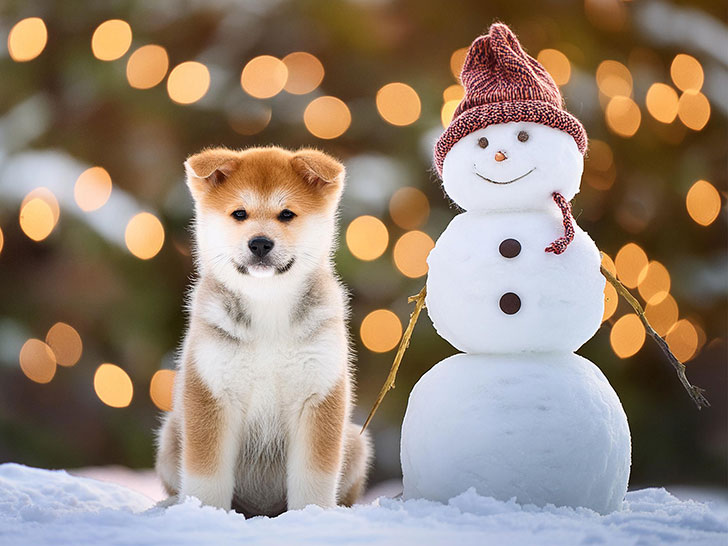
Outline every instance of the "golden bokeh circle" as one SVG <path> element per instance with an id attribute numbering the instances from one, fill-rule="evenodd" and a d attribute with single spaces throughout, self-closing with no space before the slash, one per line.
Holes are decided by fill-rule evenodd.
<path id="1" fill-rule="evenodd" d="M 307 94 L 315 90 L 321 84 L 325 73 L 323 65 L 319 59 L 310 53 L 304 52 L 294 52 L 285 56 L 282 60 L 286 67 L 288 72 L 284 88 L 286 92 L 297 95 Z"/>
<path id="2" fill-rule="evenodd" d="M 395 348 L 398 344 L 402 335 L 402 326 L 400 321 L 396 314 L 389 310 L 383 309 L 379 309 L 369 313 L 362 322 L 360 329 L 360 335 L 362 342 L 366 348 L 373 352 L 382 353 L 387 352 Z"/>
<path id="3" fill-rule="evenodd" d="M 105 404 L 111 407 L 120 408 L 126 407 L 130 404 L 133 397 L 133 385 L 129 376 L 123 369 L 116 365 L 108 363 L 104 363 L 99 366 L 95 372 L 93 382 L 95 392 L 100 400 Z"/>
<path id="4" fill-rule="evenodd" d="M 570 80 L 571 72 L 571 65 L 569 60 L 565 54 L 558 50 L 554 49 L 543 49 L 538 53 L 537 58 L 538 62 L 542 64 L 554 80 L 557 85 L 565 85 Z"/>
<path id="5" fill-rule="evenodd" d="M 241 74 L 241 86 L 244 91 L 253 97 L 263 99 L 273 97 L 282 91 L 287 82 L 288 74 L 288 69 L 285 63 L 278 58 L 268 55 L 261 55 L 250 60 L 245 66 Z"/>
<path id="6" fill-rule="evenodd" d="M 152 214 L 147 212 L 142 212 L 134 216 L 128 223 L 125 232 L 125 243 L 130 252 L 135 256 L 141 259 L 146 260 L 156 256 L 163 246 L 165 238 L 165 234 L 163 226 L 160 220 Z"/>
<path id="7" fill-rule="evenodd" d="M 130 86 L 137 89 L 149 89 L 159 84 L 165 77 L 169 68 L 169 58 L 165 48 L 159 45 L 150 44 L 141 47 L 134 51 L 127 62 L 126 73 L 127 79 Z"/>
<path id="8" fill-rule="evenodd" d="M 404 126 L 412 124 L 420 117 L 421 109 L 421 101 L 416 91 L 410 86 L 404 83 L 398 82 L 394 82 L 386 85 L 379 89 L 376 95 L 376 103 L 377 109 L 381 117 L 387 122 L 396 126 Z"/>
<path id="9" fill-rule="evenodd" d="M 150 397 L 156 407 L 163 411 L 171 411 L 173 403 L 173 389 L 176 373 L 174 370 L 163 369 L 155 372 L 150 382 Z"/>
<path id="10" fill-rule="evenodd" d="M 364 261 L 370 261 L 379 258 L 386 250 L 389 243 L 389 233 L 385 224 L 379 219 L 373 216 L 367 215 L 363 215 L 358 217 L 351 222 L 347 228 L 345 238 L 347 246 L 351 253 L 357 258 Z"/>
<path id="11" fill-rule="evenodd" d="M 390 215 L 395 224 L 403 229 L 410 230 L 419 228 L 427 222 L 430 212 L 430 205 L 427 196 L 419 189 L 412 187 L 402 187 L 395 192 L 390 199 L 389 204 L 389 209 Z"/>
<path id="12" fill-rule="evenodd" d="M 78 206 L 84 211 L 88 212 L 96 210 L 102 207 L 108 200 L 112 191 L 112 181 L 108 172 L 102 167 L 95 166 L 88 169 L 79 175 L 74 187 L 74 199 Z"/>
<path id="13" fill-rule="evenodd" d="M 434 242 L 425 232 L 414 230 L 406 233 L 399 238 L 395 244 L 393 252 L 393 257 L 395 265 L 400 272 L 407 277 L 412 278 L 420 278 L 428 273 L 427 257 L 434 246 Z"/>
<path id="14" fill-rule="evenodd" d="M 11 59 L 17 62 L 26 62 L 36 58 L 41 54 L 47 44 L 48 34 L 46 26 L 43 20 L 37 17 L 30 17 L 18 21 L 11 29 L 8 36 L 7 43 L 8 51 Z"/>
<path id="15" fill-rule="evenodd" d="M 95 30 L 92 36 L 91 46 L 93 54 L 97 59 L 105 61 L 112 61 L 121 58 L 128 50 L 131 45 L 132 39 L 132 31 L 130 25 L 125 21 L 118 19 L 112 19 L 101 23 Z"/>
<path id="16" fill-rule="evenodd" d="M 198 101 L 206 94 L 209 89 L 210 83 L 210 72 L 204 64 L 194 61 L 186 61 L 173 68 L 168 77 L 167 82 L 167 91 L 169 96 L 173 101 L 183 105 L 190 104 Z"/>
<path id="17" fill-rule="evenodd" d="M 713 223 L 718 216 L 721 210 L 721 197 L 719 192 L 710 182 L 703 180 L 698 180 L 692 185 L 687 194 L 686 199 L 686 208 L 692 220 L 703 226 L 707 226 Z"/>
<path id="18" fill-rule="evenodd" d="M 45 384 L 50 382 L 54 377 L 56 370 L 56 361 L 54 353 L 48 345 L 42 341 L 37 339 L 30 339 L 25 342 L 20 351 L 19 358 L 20 367 L 23 372 L 28 378 L 37 383 Z"/>
<path id="19" fill-rule="evenodd" d="M 77 330 L 68 324 L 61 322 L 57 322 L 51 327 L 46 335 L 46 342 L 53 352 L 56 360 L 59 365 L 69 367 L 75 365 L 79 360 L 82 354 L 83 346 L 81 338 Z"/>
<path id="20" fill-rule="evenodd" d="M 333 139 L 342 135 L 349 127 L 351 123 L 351 114 L 346 104 L 338 98 L 330 96 L 323 96 L 315 99 L 309 103 L 304 112 L 304 123 L 309 132 L 316 137 L 323 139 Z"/>
<path id="21" fill-rule="evenodd" d="M 646 254 L 642 248 L 635 243 L 628 243 L 619 250 L 615 258 L 615 264 L 618 278 L 627 288 L 636 288 L 639 283 L 639 277 L 644 268 L 648 265 L 648 259 Z"/>
<path id="22" fill-rule="evenodd" d="M 622 359 L 629 358 L 638 352 L 642 347 L 644 343 L 646 334 L 644 326 L 637 315 L 633 313 L 629 313 L 619 318 L 614 324 L 610 332 L 610 343 L 615 354 Z"/>

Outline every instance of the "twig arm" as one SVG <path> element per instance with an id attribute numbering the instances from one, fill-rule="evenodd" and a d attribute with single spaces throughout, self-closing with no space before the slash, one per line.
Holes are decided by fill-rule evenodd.
<path id="1" fill-rule="evenodd" d="M 649 323 L 642 307 L 640 304 L 616 277 L 602 265 L 601 272 L 605 277 L 609 283 L 613 285 L 616 290 L 630 305 L 634 310 L 644 326 L 646 331 L 655 341 L 667 358 L 668 361 L 675 370 L 681 383 L 699 410 L 703 407 L 708 407 L 711 405 L 703 394 L 705 392 L 702 388 L 692 385 L 686 377 L 686 367 L 674 355 L 666 342 L 652 327 Z"/>
<path id="2" fill-rule="evenodd" d="M 403 335 L 388 376 L 370 412 L 368 417 L 361 430 L 362 434 L 367 427 L 388 391 L 395 387 L 395 381 L 399 366 L 406 350 L 408 348 L 412 333 L 422 310 L 425 304 L 426 290 L 426 284 L 417 295 L 408 298 L 408 302 L 415 302 L 415 308 L 410 316 L 410 321 Z"/>

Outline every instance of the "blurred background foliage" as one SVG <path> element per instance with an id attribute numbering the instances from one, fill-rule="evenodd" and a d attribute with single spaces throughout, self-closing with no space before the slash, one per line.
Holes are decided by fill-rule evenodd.
<path id="1" fill-rule="evenodd" d="M 622 399 L 633 432 L 633 485 L 688 483 L 726 487 L 727 407 L 726 114 L 728 110 L 728 38 L 725 4 L 706 0 L 688 2 L 607 0 L 518 2 L 375 0 L 269 0 L 54 2 L 4 0 L 0 6 L 0 71 L 0 460 L 54 468 L 109 464 L 148 467 L 153 463 L 153 433 L 161 408 L 168 408 L 174 354 L 185 326 L 182 302 L 193 271 L 190 249 L 191 202 L 183 181 L 183 159 L 206 146 L 316 146 L 345 160 L 349 181 L 341 211 L 341 241 L 336 266 L 352 294 L 351 334 L 357 350 L 358 420 L 363 421 L 387 373 L 410 308 L 406 299 L 425 283 L 424 257 L 457 210 L 450 206 L 431 167 L 432 146 L 462 94 L 456 77 L 466 46 L 496 19 L 511 24 L 527 50 L 545 64 L 562 88 L 568 109 L 581 119 L 592 139 L 581 190 L 574 203 L 575 217 L 616 264 L 618 274 L 647 307 L 648 313 L 686 365 L 693 383 L 705 387 L 713 408 L 698 412 L 628 308 L 608 294 L 606 322 L 580 353 L 600 365 Z M 371 425 L 378 451 L 372 482 L 399 476 L 399 430 L 411 387 L 426 370 L 454 351 L 422 316 L 394 389 Z"/>

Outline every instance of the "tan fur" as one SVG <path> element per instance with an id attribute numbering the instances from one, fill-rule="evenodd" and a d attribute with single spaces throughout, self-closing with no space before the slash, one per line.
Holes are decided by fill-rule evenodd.
<path id="1" fill-rule="evenodd" d="M 347 396 L 345 382 L 342 380 L 331 390 L 321 403 L 316 406 L 312 413 L 312 440 L 313 461 L 318 470 L 333 472 L 340 466 L 342 456 L 342 438 L 347 409 Z"/>
<path id="2" fill-rule="evenodd" d="M 208 475 L 213 473 L 217 460 L 217 451 L 210 448 L 218 443 L 220 435 L 220 429 L 223 425 L 221 417 L 221 412 L 215 400 L 193 365 L 187 367 L 184 378 L 184 420 L 185 464 L 193 471 L 199 474 Z"/>

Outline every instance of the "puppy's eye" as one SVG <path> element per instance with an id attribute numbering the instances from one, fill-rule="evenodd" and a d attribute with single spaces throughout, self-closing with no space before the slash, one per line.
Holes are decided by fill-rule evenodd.
<path id="1" fill-rule="evenodd" d="M 529 134 L 525 131 L 520 131 L 517 137 L 520 142 L 524 142 L 528 141 L 529 137 Z"/>
<path id="2" fill-rule="evenodd" d="M 241 209 L 234 211 L 231 215 L 235 220 L 241 221 L 247 219 L 248 216 L 246 211 L 242 209 Z"/>
<path id="3" fill-rule="evenodd" d="M 283 222 L 287 222 L 293 219 L 293 218 L 297 215 L 288 209 L 285 209 L 279 213 L 278 218 L 279 220 Z"/>
<path id="4" fill-rule="evenodd" d="M 478 144 L 482 149 L 487 148 L 488 144 L 489 144 L 488 139 L 484 137 L 482 137 L 478 139 Z"/>

